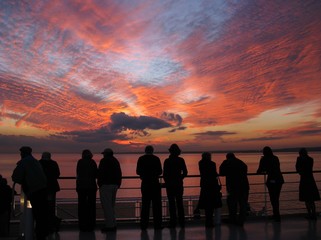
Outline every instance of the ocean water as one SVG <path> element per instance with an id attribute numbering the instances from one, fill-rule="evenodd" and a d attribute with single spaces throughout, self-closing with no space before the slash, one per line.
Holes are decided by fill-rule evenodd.
<path id="1" fill-rule="evenodd" d="M 130 177 L 123 180 L 121 188 L 118 192 L 118 198 L 136 197 L 140 197 L 140 181 L 136 174 L 136 167 L 137 159 L 142 154 L 115 154 L 121 165 L 123 176 Z M 76 165 L 82 154 L 70 154 L 52 153 L 52 158 L 58 162 L 61 173 L 61 177 L 75 177 L 76 171 Z M 298 186 L 299 176 L 297 173 L 291 174 L 284 174 L 285 181 L 280 198 L 286 201 L 298 200 Z M 263 193 L 265 190 L 264 179 L 264 175 L 249 175 L 250 189 L 250 201 L 255 203 L 266 197 Z M 16 163 L 20 158 L 19 154 L 0 154 L 1 161 L 0 174 L 7 179 L 12 186 L 11 175 Z M 295 172 L 295 165 L 298 154 L 294 152 L 275 153 L 279 158 L 282 172 Z M 248 166 L 248 171 L 250 174 L 256 172 L 261 157 L 261 153 L 236 153 L 236 156 L 245 162 Z M 62 190 L 57 194 L 58 198 L 76 198 L 75 183 L 75 179 L 59 179 Z M 185 159 L 189 175 L 199 175 L 198 162 L 201 158 L 201 153 L 190 153 L 186 154 L 182 153 L 181 157 Z M 199 177 L 189 177 L 184 180 L 184 196 L 197 196 L 199 193 Z M 321 152 L 311 152 L 310 156 L 314 158 L 314 171 L 321 171 Z M 217 169 L 225 158 L 225 154 L 221 153 L 212 153 L 212 160 L 217 163 Z M 315 178 L 318 182 L 319 189 L 321 189 L 321 173 L 314 173 Z M 95 153 L 93 158 L 98 165 L 102 155 Z M 163 163 L 169 154 L 157 154 Z M 39 159 L 41 154 L 34 153 L 34 157 Z M 225 185 L 225 179 L 221 177 L 222 184 Z M 223 196 L 226 194 L 224 186 L 222 190 Z M 165 190 L 163 190 L 163 196 L 167 196 Z"/>

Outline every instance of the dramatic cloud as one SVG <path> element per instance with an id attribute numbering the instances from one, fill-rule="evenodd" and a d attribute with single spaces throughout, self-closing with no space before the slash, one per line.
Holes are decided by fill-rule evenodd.
<path id="1" fill-rule="evenodd" d="M 1 142 L 16 136 L 45 139 L 57 145 L 56 138 L 62 138 L 65 144 L 86 143 L 98 146 L 101 141 L 108 141 L 118 147 L 126 145 L 128 150 L 152 142 L 167 146 L 173 141 L 182 145 L 205 149 L 212 147 L 213 140 L 217 148 L 257 148 L 266 143 L 273 143 L 281 146 L 317 146 L 321 140 L 318 136 L 321 122 L 321 43 L 321 1 L 299 0 L 270 1 L 258 0 L 230 1 L 138 0 L 127 1 L 105 0 L 54 0 L 15 1 L 1 0 L 0 5 L 0 124 Z M 285 142 L 289 129 L 295 130 L 297 137 Z M 307 127 L 307 122 L 314 123 Z"/>
<path id="2" fill-rule="evenodd" d="M 123 113 L 115 113 L 111 115 L 111 123 L 109 124 L 109 128 L 113 131 L 121 131 L 129 129 L 132 130 L 138 130 L 151 129 L 156 130 L 169 127 L 171 126 L 170 124 L 160 119 L 153 117 L 143 116 L 135 117 L 129 116 L 122 112 Z"/>

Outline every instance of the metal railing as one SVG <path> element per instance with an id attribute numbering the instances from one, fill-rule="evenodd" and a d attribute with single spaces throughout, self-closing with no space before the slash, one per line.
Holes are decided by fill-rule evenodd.
<path id="1" fill-rule="evenodd" d="M 140 217 L 141 201 L 140 184 L 140 180 L 138 176 L 123 176 L 123 186 L 118 190 L 116 205 L 117 220 L 122 221 L 139 221 Z M 271 207 L 267 190 L 265 186 L 265 175 L 253 173 L 249 173 L 248 176 L 250 184 L 249 201 L 248 214 L 254 216 L 265 216 L 271 214 Z M 67 222 L 78 221 L 77 212 L 77 196 L 75 188 L 75 177 L 59 177 L 61 187 L 61 191 L 57 194 L 57 215 Z M 281 214 L 306 213 L 304 202 L 299 202 L 299 176 L 297 172 L 283 172 L 285 182 L 282 188 L 280 200 L 280 208 Z M 186 218 L 193 219 L 194 215 L 194 210 L 197 206 L 200 189 L 199 185 L 200 175 L 188 175 L 184 181 L 184 205 Z M 162 197 L 163 217 L 165 221 L 169 218 L 168 203 L 165 189 L 162 189 Z M 222 216 L 228 214 L 226 203 L 225 177 L 220 177 L 222 183 L 223 205 L 221 212 Z M 98 192 L 96 205 L 97 209 L 96 213 L 98 221 L 103 220 L 103 215 Z M 314 171 L 314 175 L 320 190 L 321 184 L 321 171 Z M 19 197 L 15 197 L 16 212 L 19 211 L 20 201 Z M 316 201 L 317 210 L 321 210 L 321 203 Z"/>

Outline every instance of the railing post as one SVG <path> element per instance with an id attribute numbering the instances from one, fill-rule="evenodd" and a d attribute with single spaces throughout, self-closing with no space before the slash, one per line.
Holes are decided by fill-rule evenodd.
<path id="1" fill-rule="evenodd" d="M 22 209 L 22 213 L 23 213 L 20 217 L 20 227 L 19 225 L 21 236 L 26 240 L 32 240 L 33 238 L 33 231 L 34 227 L 33 220 L 32 207 L 30 201 L 28 200 L 27 199 L 23 191 L 21 189 L 20 200 L 20 208 Z"/>
<path id="2" fill-rule="evenodd" d="M 191 195 L 188 200 L 188 215 L 191 219 L 193 216 L 193 201 Z"/>
<path id="3" fill-rule="evenodd" d="M 137 200 L 135 203 L 135 216 L 138 221 L 140 219 L 141 211 L 141 206 L 140 201 Z"/>

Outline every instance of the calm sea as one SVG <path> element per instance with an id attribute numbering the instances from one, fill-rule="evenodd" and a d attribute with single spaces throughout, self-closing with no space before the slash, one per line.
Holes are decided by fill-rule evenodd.
<path id="1" fill-rule="evenodd" d="M 61 177 L 75 177 L 76 161 L 80 158 L 80 154 L 67 154 L 53 153 L 52 158 L 58 162 L 61 173 Z M 137 177 L 135 172 L 137 160 L 141 154 L 114 154 L 120 162 L 124 176 L 130 176 Z M 11 175 L 16 163 L 20 158 L 19 154 L 0 154 L 1 162 L 0 174 L 8 179 L 9 184 L 12 185 L 11 179 Z M 118 193 L 118 197 L 140 197 L 140 180 L 135 178 L 133 179 L 123 179 L 122 189 Z M 295 164 L 298 154 L 291 152 L 283 152 L 281 153 L 274 153 L 279 157 L 282 171 L 287 172 L 295 171 Z M 252 174 L 256 172 L 261 155 L 260 153 L 236 153 L 236 156 L 244 161 L 248 166 L 248 172 Z M 189 175 L 199 175 L 198 162 L 202 155 L 198 153 L 191 153 L 180 155 L 185 159 L 187 166 Z M 75 179 L 69 180 L 60 180 L 60 184 L 62 189 L 58 194 L 58 197 L 67 198 L 72 198 L 76 197 L 75 186 Z M 185 195 L 199 195 L 199 178 L 188 178 L 184 180 L 185 188 Z M 251 187 L 252 196 L 255 198 L 255 193 L 264 191 L 264 178 L 261 174 L 260 176 L 249 176 Z M 286 183 L 283 188 L 283 190 L 297 190 L 299 184 L 290 184 L 293 182 L 297 182 L 299 178 L 298 174 L 289 174 L 284 175 Z M 311 152 L 310 156 L 314 158 L 314 170 L 321 170 L 321 152 Z M 225 158 L 225 154 L 221 153 L 214 153 L 212 156 L 213 161 L 215 161 L 218 168 Z M 102 156 L 101 154 L 94 154 L 94 159 L 98 164 Z M 162 162 L 168 157 L 168 154 L 158 154 Z M 316 180 L 321 181 L 321 173 L 316 173 L 315 176 Z M 38 160 L 41 155 L 39 154 L 33 154 Z M 221 178 L 223 184 L 225 183 L 224 178 Z M 283 194 L 286 198 L 289 194 Z"/>

